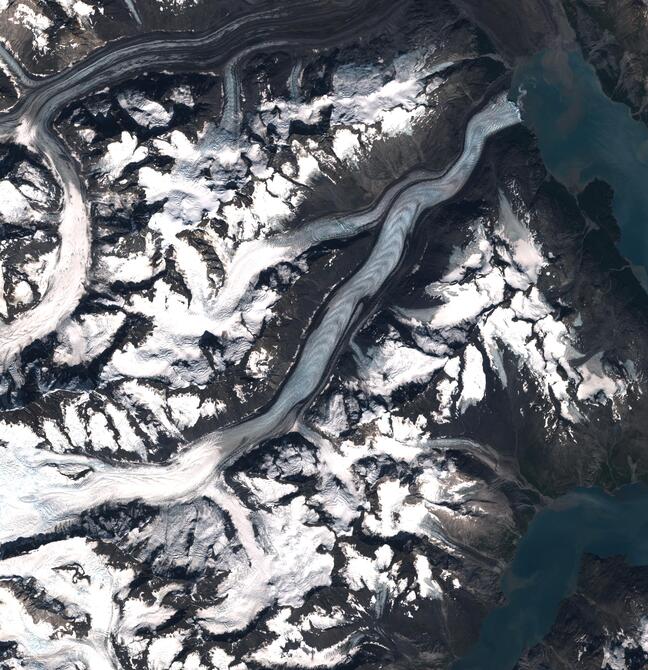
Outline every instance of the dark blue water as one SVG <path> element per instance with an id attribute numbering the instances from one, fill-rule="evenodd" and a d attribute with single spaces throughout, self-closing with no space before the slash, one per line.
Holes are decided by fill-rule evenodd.
<path id="1" fill-rule="evenodd" d="M 595 178 L 603 179 L 615 190 L 613 209 L 621 230 L 620 251 L 635 265 L 648 268 L 648 126 L 633 119 L 625 105 L 611 101 L 603 92 L 595 72 L 578 51 L 549 50 L 540 53 L 515 72 L 511 95 L 521 103 L 524 122 L 536 133 L 544 162 L 553 176 L 574 192 L 580 191 Z"/>
<path id="2" fill-rule="evenodd" d="M 595 72 L 578 53 L 553 50 L 540 53 L 515 72 L 511 96 L 520 103 L 524 121 L 535 133 L 544 162 L 553 176 L 576 194 L 595 178 L 604 179 L 614 190 L 613 210 L 621 230 L 620 251 L 636 266 L 648 268 L 648 127 L 632 119 L 627 106 L 611 101 L 603 92 Z M 514 559 L 501 582 L 507 603 L 486 618 L 478 642 L 470 654 L 455 664 L 454 670 L 511 670 L 525 650 L 542 640 L 552 626 L 562 600 L 574 591 L 583 552 L 590 552 L 603 557 L 622 554 L 630 564 L 648 564 L 648 486 L 634 485 L 622 489 L 613 497 L 598 489 L 581 489 L 564 496 L 553 506 L 537 515 L 521 540 Z"/>
<path id="3" fill-rule="evenodd" d="M 578 489 L 562 497 L 552 507 L 538 513 L 520 542 L 513 561 L 501 582 L 507 603 L 487 617 L 481 631 L 479 641 L 470 654 L 455 664 L 454 670 L 511 670 L 525 649 L 540 641 L 549 631 L 555 619 L 562 599 L 572 593 L 576 584 L 580 561 L 584 551 L 603 557 L 622 554 L 631 565 L 648 565 L 648 486 L 636 484 L 620 489 L 613 497 L 599 489 Z"/>

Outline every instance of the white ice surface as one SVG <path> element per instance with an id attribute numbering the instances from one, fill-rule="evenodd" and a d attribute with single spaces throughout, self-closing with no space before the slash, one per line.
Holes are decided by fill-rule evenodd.
<path id="1" fill-rule="evenodd" d="M 148 153 L 148 149 L 144 146 L 138 146 L 138 141 L 137 136 L 126 131 L 122 131 L 120 140 L 108 144 L 106 153 L 100 163 L 101 169 L 110 180 L 114 180 L 121 176 L 124 169 L 129 165 L 140 161 L 147 157 Z"/>
<path id="2" fill-rule="evenodd" d="M 32 209 L 28 200 L 9 179 L 4 179 L 0 181 L 0 218 L 6 223 L 20 225 L 28 225 L 34 216 Z"/>
<path id="3" fill-rule="evenodd" d="M 427 382 L 435 372 L 444 366 L 447 359 L 430 356 L 423 353 L 417 349 L 406 346 L 395 336 L 368 350 L 366 356 L 361 358 L 358 365 L 358 376 L 361 381 L 361 386 L 366 393 L 388 396 L 395 390 L 407 384 Z"/>
<path id="4" fill-rule="evenodd" d="M 118 94 L 117 99 L 120 105 L 133 119 L 137 124 L 145 128 L 149 129 L 154 127 L 167 126 L 173 115 L 164 108 L 160 103 L 146 98 L 144 94 L 137 90 L 133 90 Z"/>
<path id="5" fill-rule="evenodd" d="M 117 661 L 109 637 L 116 632 L 118 606 L 113 597 L 135 577 L 132 571 L 121 571 L 112 567 L 96 553 L 94 543 L 81 538 L 71 538 L 44 545 L 26 554 L 0 561 L 0 637 L 4 640 L 15 641 L 31 667 L 56 667 L 50 663 L 66 664 L 73 657 L 96 670 L 114 670 Z M 2 585 L 2 579 L 17 576 L 27 579 L 34 578 L 50 597 L 57 599 L 80 618 L 88 614 L 92 624 L 87 638 L 79 638 L 65 630 L 65 626 L 56 627 L 45 620 L 38 622 L 32 618 L 27 608 L 14 597 L 9 589 Z"/>

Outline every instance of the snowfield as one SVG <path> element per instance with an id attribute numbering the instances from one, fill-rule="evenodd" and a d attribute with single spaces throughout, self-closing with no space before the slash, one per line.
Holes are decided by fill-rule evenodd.
<path id="1" fill-rule="evenodd" d="M 372 24 L 379 6 L 339 28 L 341 47 L 327 33 L 317 45 L 298 22 L 282 37 L 290 7 L 230 7 L 217 28 L 184 32 L 184 22 L 214 10 L 199 0 L 122 0 L 114 5 L 71 0 L 0 2 L 0 15 L 18 36 L 0 44 L 1 69 L 16 88 L 18 101 L 0 116 L 0 649 L 0 668 L 46 670 L 253 670 L 257 668 L 450 667 L 482 617 L 500 599 L 499 580 L 527 521 L 548 499 L 518 460 L 518 433 L 528 413 L 540 417 L 536 438 L 566 461 L 577 430 L 603 431 L 641 399 L 645 380 L 638 361 L 593 336 L 585 299 L 576 307 L 554 275 L 561 268 L 520 180 L 499 177 L 502 136 L 524 135 L 519 109 L 501 89 L 508 68 L 476 28 L 451 5 L 406 4 L 389 14 L 389 28 Z M 14 52 L 16 39 L 43 69 L 63 58 L 70 66 L 53 75 L 34 75 Z M 112 11 L 126 27 L 123 40 L 100 47 Z M 608 638 L 604 654 L 610 665 L 626 642 Z M 325 23 L 324 8 L 308 4 L 302 9 Z M 69 32 L 77 45 L 57 44 Z"/>

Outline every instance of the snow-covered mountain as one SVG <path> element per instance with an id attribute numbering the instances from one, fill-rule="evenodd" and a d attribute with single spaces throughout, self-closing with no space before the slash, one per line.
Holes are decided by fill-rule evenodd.
<path id="1" fill-rule="evenodd" d="M 500 578 L 534 512 L 574 485 L 616 486 L 646 472 L 646 296 L 610 241 L 576 198 L 550 177 L 516 104 L 507 98 L 513 62 L 473 14 L 454 2 L 215 3 L 204 0 L 0 1 L 0 142 L 0 668 L 48 669 L 252 670 L 258 668 L 448 668 L 472 646 L 485 615 L 501 602 Z"/>

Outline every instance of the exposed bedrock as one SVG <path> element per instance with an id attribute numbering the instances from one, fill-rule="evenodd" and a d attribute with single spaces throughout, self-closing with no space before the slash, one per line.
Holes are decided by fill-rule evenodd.
<path id="1" fill-rule="evenodd" d="M 518 107 L 506 98 L 513 67 L 537 48 L 571 45 L 572 31 L 556 3 L 444 1 L 297 3 L 112 0 L 99 6 L 65 0 L 22 1 L 0 9 L 7 33 L 0 49 L 0 94 L 8 102 L 0 118 L 0 289 L 0 668 L 51 670 L 260 670 L 264 668 L 446 669 L 472 649 L 485 618 L 505 600 L 501 579 L 535 513 L 577 485 L 612 488 L 646 476 L 648 298 L 620 252 L 611 189 L 595 180 L 576 198 L 549 176 L 532 133 L 521 125 Z M 632 599 L 602 593 L 628 567 L 619 560 L 584 558 L 578 591 L 565 602 L 552 633 L 520 660 L 520 668 L 552 667 L 551 663 L 638 664 L 645 631 L 640 570 L 620 581 Z M 586 612 L 586 602 L 597 602 L 606 613 Z"/>

